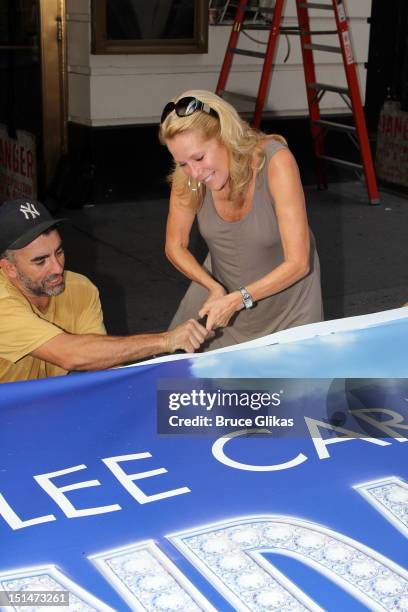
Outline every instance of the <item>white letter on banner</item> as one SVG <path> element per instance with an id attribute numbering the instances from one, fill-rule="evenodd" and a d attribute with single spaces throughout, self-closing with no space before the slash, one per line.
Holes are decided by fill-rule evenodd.
<path id="1" fill-rule="evenodd" d="M 275 553 L 293 558 L 318 571 L 324 576 L 345 590 L 371 610 L 378 611 L 403 609 L 408 597 L 408 571 L 372 549 L 342 534 L 313 523 L 285 516 L 270 516 L 245 517 L 175 534 L 168 538 L 182 553 L 230 603 L 236 611 L 296 609 L 321 610 L 321 608 L 273 565 L 263 557 L 261 553 Z"/>
<path id="2" fill-rule="evenodd" d="M 397 477 L 390 477 L 363 483 L 354 487 L 377 511 L 406 537 L 408 537 L 408 484 Z"/>
<path id="3" fill-rule="evenodd" d="M 375 408 L 371 409 L 361 409 L 353 410 L 350 412 L 358 417 L 356 418 L 363 420 L 386 434 L 386 435 L 396 439 L 399 442 L 406 442 L 408 439 L 404 437 L 400 437 L 398 433 L 389 426 L 393 426 L 399 429 L 408 430 L 408 424 L 403 424 L 404 417 L 400 414 L 392 410 L 379 408 Z M 389 415 L 392 418 L 385 422 L 380 421 L 370 416 L 370 413 L 383 414 Z"/>
<path id="4" fill-rule="evenodd" d="M 358 432 L 344 428 L 332 425 L 326 422 L 313 419 L 309 417 L 304 417 L 307 426 L 318 455 L 321 460 L 330 457 L 326 447 L 331 444 L 344 442 L 348 442 L 351 440 L 360 440 L 381 446 L 386 446 L 391 444 L 378 438 L 364 437 Z M 323 439 L 318 427 L 343 434 L 347 437 L 335 437 Z"/>
<path id="5" fill-rule="evenodd" d="M 56 517 L 53 515 L 46 515 L 24 521 L 20 519 L 10 506 L 2 494 L 0 492 L 0 516 L 2 516 L 12 529 L 15 530 L 34 525 L 52 521 L 56 520 Z"/>
<path id="6" fill-rule="evenodd" d="M 54 603 L 44 604 L 50 606 L 57 606 L 57 609 L 70 610 L 74 610 L 82 612 L 115 612 L 114 610 L 70 579 L 61 572 L 54 565 L 28 568 L 0 574 L 0 593 L 2 588 L 3 590 L 24 593 L 36 591 L 46 592 Z M 69 595 L 69 605 L 60 607 L 61 597 L 61 591 L 68 591 Z M 29 610 L 39 610 L 45 609 L 39 604 L 32 603 Z M 18 605 L 14 609 L 22 610 L 27 609 Z"/>
<path id="7" fill-rule="evenodd" d="M 131 610 L 180 610 L 192 612 L 203 610 L 207 612 L 216 612 L 215 609 L 174 564 L 157 546 L 153 541 L 146 541 L 124 547 L 113 549 L 88 557 L 129 606 Z"/>
<path id="8" fill-rule="evenodd" d="M 57 504 L 62 510 L 68 518 L 74 518 L 101 514 L 120 510 L 121 506 L 117 504 L 105 506 L 77 510 L 73 505 L 66 497 L 64 493 L 70 491 L 97 486 L 101 484 L 98 480 L 85 481 L 60 487 L 55 486 L 50 479 L 84 469 L 88 469 L 84 464 L 45 474 L 34 476 L 34 478 L 38 483 Z"/>
<path id="9" fill-rule="evenodd" d="M 225 465 L 233 468 L 242 470 L 263 472 L 276 471 L 287 469 L 297 466 L 307 460 L 307 456 L 301 453 L 300 453 L 293 459 L 285 463 L 268 465 L 259 465 L 247 464 L 236 461 L 226 456 L 224 452 L 224 447 L 226 443 L 232 439 L 249 434 L 261 434 L 270 433 L 269 429 L 246 429 L 237 431 L 217 439 L 212 448 L 212 453 L 217 460 Z"/>
<path id="10" fill-rule="evenodd" d="M 148 458 L 153 457 L 149 452 L 139 453 L 107 458 L 102 460 L 130 494 L 134 498 L 141 504 L 152 502 L 178 495 L 191 492 L 188 487 L 183 487 L 166 491 L 151 495 L 146 495 L 140 488 L 135 485 L 133 481 L 147 478 L 167 473 L 166 468 L 161 468 L 133 474 L 126 474 L 118 464 L 122 462 Z"/>

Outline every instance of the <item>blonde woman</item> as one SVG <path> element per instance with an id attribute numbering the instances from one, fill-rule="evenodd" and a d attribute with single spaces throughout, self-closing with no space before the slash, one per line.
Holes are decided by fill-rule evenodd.
<path id="1" fill-rule="evenodd" d="M 242 120 L 232 106 L 210 91 L 186 91 L 166 105 L 162 113 L 159 136 L 174 158 L 175 166 L 171 178 L 172 185 L 166 235 L 166 255 L 176 268 L 193 281 L 172 321 L 171 328 L 184 319 L 206 317 L 206 328 L 218 331 L 204 350 L 222 347 L 259 337 L 279 330 L 322 320 L 322 310 L 319 263 L 313 237 L 308 226 L 304 196 L 297 165 L 283 138 L 275 135 L 269 136 L 252 128 Z M 202 266 L 189 251 L 189 236 L 196 216 L 200 232 L 208 246 L 209 254 Z"/>

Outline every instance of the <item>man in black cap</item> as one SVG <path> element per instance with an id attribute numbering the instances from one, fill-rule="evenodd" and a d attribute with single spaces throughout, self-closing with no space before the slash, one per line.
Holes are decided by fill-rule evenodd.
<path id="1" fill-rule="evenodd" d="M 190 320 L 168 332 L 115 337 L 106 335 L 98 290 L 85 276 L 64 270 L 65 260 L 63 247 L 57 226 L 64 219 L 53 219 L 45 207 L 37 201 L 28 199 L 18 199 L 5 202 L 0 206 L 0 382 L 35 379 L 66 374 L 71 371 L 103 369 L 134 361 L 160 353 L 171 353 L 180 348 L 190 353 L 197 349 L 208 336 L 207 330 L 195 321 Z"/>

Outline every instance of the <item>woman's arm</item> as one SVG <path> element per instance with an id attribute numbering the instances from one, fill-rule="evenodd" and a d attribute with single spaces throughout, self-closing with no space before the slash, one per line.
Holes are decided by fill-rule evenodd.
<path id="1" fill-rule="evenodd" d="M 268 182 L 270 191 L 275 202 L 275 208 L 282 245 L 284 258 L 283 262 L 268 274 L 247 286 L 248 291 L 253 297 L 255 301 L 262 299 L 287 288 L 308 274 L 310 265 L 310 237 L 306 211 L 304 195 L 297 164 L 289 149 L 282 149 L 271 158 L 268 168 Z"/>
<path id="2" fill-rule="evenodd" d="M 255 302 L 284 290 L 308 274 L 309 270 L 310 244 L 309 230 L 305 206 L 304 196 L 297 165 L 293 156 L 288 149 L 283 149 L 274 154 L 268 165 L 268 181 L 270 192 L 274 199 L 279 230 L 283 248 L 284 259 L 282 263 L 266 275 L 249 284 L 246 288 Z M 234 313 L 242 309 L 243 305 L 241 294 L 238 290 L 212 302 L 209 307 L 205 307 L 199 312 L 200 317 L 207 315 L 207 329 L 225 327 Z"/>
<path id="3" fill-rule="evenodd" d="M 191 208 L 184 204 L 179 195 L 175 195 L 173 187 L 170 198 L 169 212 L 167 220 L 165 251 L 167 257 L 176 268 L 186 276 L 192 280 L 197 282 L 214 294 L 223 295 L 225 291 L 198 262 L 188 249 L 191 229 L 195 216 L 195 212 Z"/>

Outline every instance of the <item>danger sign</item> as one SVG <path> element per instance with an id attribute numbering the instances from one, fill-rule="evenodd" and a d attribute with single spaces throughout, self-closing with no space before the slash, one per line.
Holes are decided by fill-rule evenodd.
<path id="1" fill-rule="evenodd" d="M 35 141 L 35 136 L 28 132 L 21 130 L 17 130 L 17 139 L 12 138 L 8 135 L 7 126 L 0 124 L 0 199 L 6 199 L 20 197 L 20 196 L 37 198 L 36 146 Z"/>

